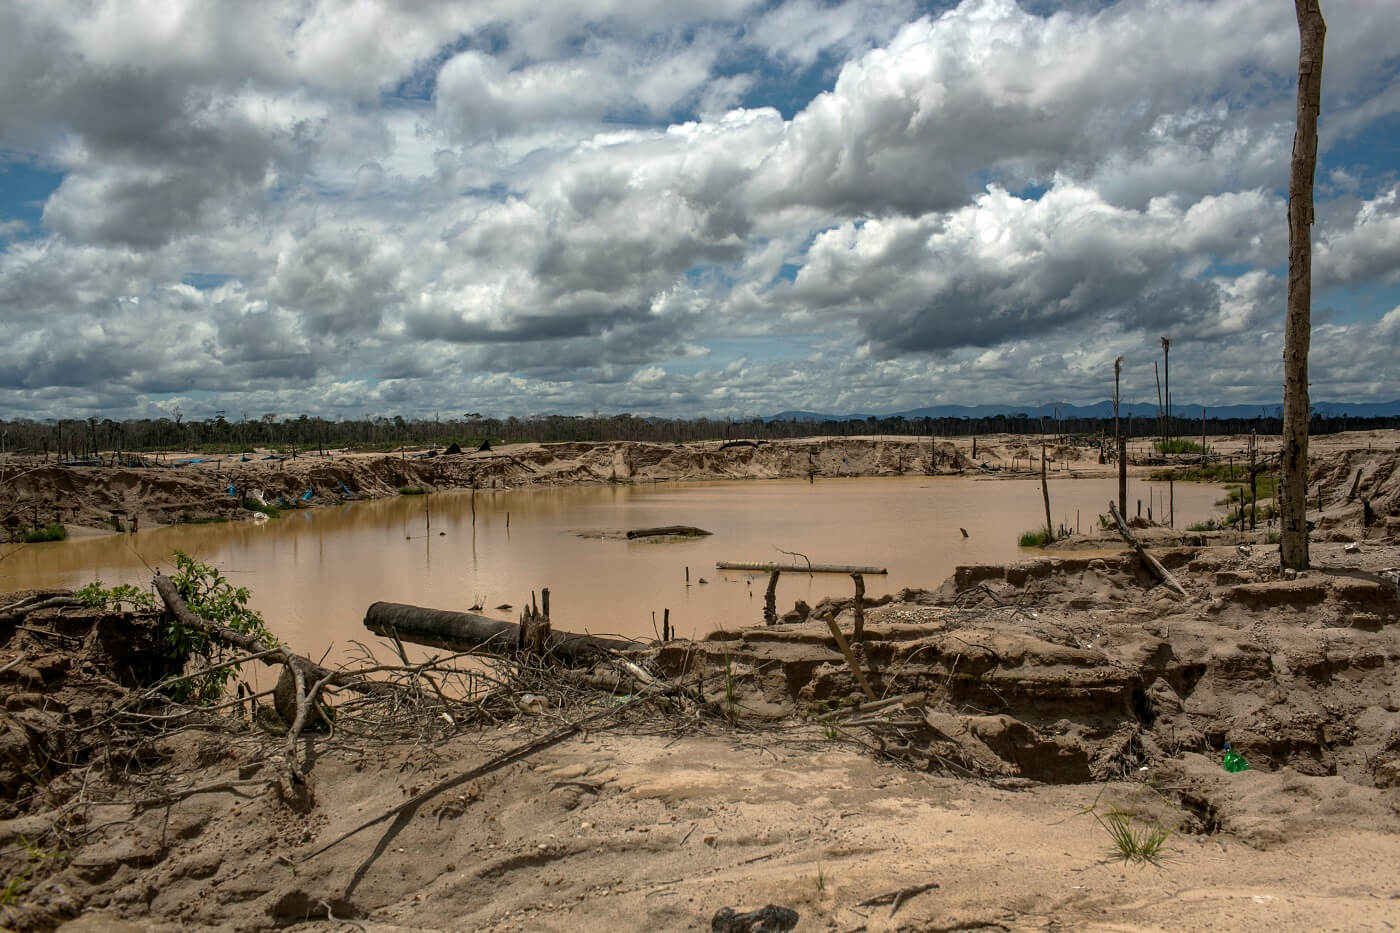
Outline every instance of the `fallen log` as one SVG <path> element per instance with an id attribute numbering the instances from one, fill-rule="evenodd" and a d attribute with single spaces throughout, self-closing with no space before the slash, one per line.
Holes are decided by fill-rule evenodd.
<path id="1" fill-rule="evenodd" d="M 732 570 L 770 573 L 774 571 L 801 573 L 869 574 L 884 575 L 888 573 L 886 568 L 877 567 L 818 564 L 788 564 L 769 562 L 739 562 L 717 561 L 715 567 L 720 570 Z"/>
<path id="2" fill-rule="evenodd" d="M 1175 578 L 1156 558 L 1149 554 L 1128 527 L 1119 513 L 1115 503 L 1110 501 L 1109 508 L 1111 514 L 1115 521 L 1119 534 L 1134 550 L 1139 558 L 1158 579 L 1183 597 L 1190 596 Z"/>
<path id="3" fill-rule="evenodd" d="M 628 530 L 625 535 L 629 539 L 664 536 L 674 536 L 691 537 L 710 536 L 712 532 L 693 526 L 677 525 Z"/>
<path id="4" fill-rule="evenodd" d="M 513 657 L 520 651 L 521 631 L 517 624 L 470 613 L 441 610 L 387 602 L 375 602 L 367 609 L 363 624 L 370 632 L 387 637 L 396 636 L 405 641 L 457 651 L 474 650 L 502 657 Z M 610 639 L 559 631 L 548 631 L 539 650 L 566 664 L 582 663 L 613 652 L 637 648 L 636 643 L 619 639 Z"/>

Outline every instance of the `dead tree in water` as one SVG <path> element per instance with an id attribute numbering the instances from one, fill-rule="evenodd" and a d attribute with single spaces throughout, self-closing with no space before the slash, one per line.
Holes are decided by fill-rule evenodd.
<path id="1" fill-rule="evenodd" d="M 1280 488 L 1280 561 L 1283 568 L 1301 570 L 1309 566 L 1306 513 L 1309 408 L 1308 359 L 1310 346 L 1311 232 L 1314 210 L 1313 188 L 1317 153 L 1317 122 L 1320 109 L 1323 60 L 1326 26 L 1317 0 L 1294 0 L 1300 40 L 1296 127 L 1291 163 L 1287 217 L 1289 228 L 1289 266 L 1284 357 L 1284 401 Z"/>

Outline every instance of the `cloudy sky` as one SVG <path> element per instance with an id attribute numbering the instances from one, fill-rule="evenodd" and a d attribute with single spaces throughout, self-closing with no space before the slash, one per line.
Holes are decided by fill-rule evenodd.
<path id="1" fill-rule="evenodd" d="M 1214 404 L 1279 402 L 1286 273 L 1286 189 L 1295 104 L 1298 28 L 1285 0 L 966 0 L 956 5 L 900 0 L 554 0 L 529 5 L 507 0 L 3 0 L 0 16 L 0 417 L 193 415 L 460 413 L 602 412 L 734 416 L 783 410 L 888 411 L 933 404 L 1093 402 L 1111 395 L 1113 357 L 1126 355 L 1126 397 L 1149 401 L 1160 335 L 1172 336 L 1173 399 Z M 1313 400 L 1376 401 L 1400 397 L 1400 21 L 1393 0 L 1322 0 L 1328 23 L 1314 256 Z"/>

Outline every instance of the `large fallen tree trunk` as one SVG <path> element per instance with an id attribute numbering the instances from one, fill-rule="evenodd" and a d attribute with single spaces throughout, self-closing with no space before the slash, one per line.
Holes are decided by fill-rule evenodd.
<path id="1" fill-rule="evenodd" d="M 456 651 L 475 650 L 503 657 L 516 656 L 520 645 L 520 627 L 516 624 L 469 613 L 441 610 L 387 602 L 375 602 L 367 609 L 363 624 L 370 632 L 389 637 L 396 635 L 402 640 Z M 582 663 L 613 652 L 637 647 L 636 643 L 618 639 L 601 638 L 558 631 L 548 631 L 545 643 L 537 649 L 566 664 Z"/>
<path id="2" fill-rule="evenodd" d="M 1175 578 L 1156 558 L 1149 554 L 1128 527 L 1119 513 L 1114 502 L 1109 502 L 1109 508 L 1110 512 L 1115 521 L 1118 532 L 1133 549 L 1149 571 L 1170 588 L 1185 598 L 1189 595 Z"/>
<path id="3" fill-rule="evenodd" d="M 733 570 L 771 573 L 773 571 L 796 573 L 868 574 L 883 575 L 888 573 L 887 568 L 821 564 L 784 564 L 769 562 L 737 562 L 717 561 L 715 567 L 720 570 Z"/>

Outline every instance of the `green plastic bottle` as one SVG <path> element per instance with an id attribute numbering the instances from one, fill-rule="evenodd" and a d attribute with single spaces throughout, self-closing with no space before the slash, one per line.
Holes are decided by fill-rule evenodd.
<path id="1" fill-rule="evenodd" d="M 1227 741 L 1224 746 L 1223 768 L 1228 772 L 1234 773 L 1248 770 L 1249 766 L 1243 756 L 1233 751 Z"/>

